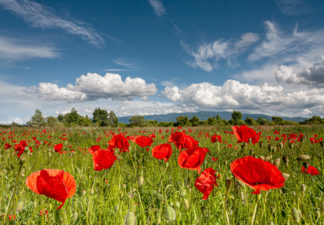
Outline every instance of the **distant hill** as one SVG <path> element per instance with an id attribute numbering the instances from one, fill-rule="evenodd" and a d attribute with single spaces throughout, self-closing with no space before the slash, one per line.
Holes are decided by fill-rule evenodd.
<path id="1" fill-rule="evenodd" d="M 156 120 L 160 122 L 162 121 L 169 122 L 175 122 L 177 117 L 180 116 L 186 116 L 190 119 L 195 115 L 201 120 L 207 120 L 209 116 L 210 117 L 214 117 L 218 114 L 221 118 L 227 120 L 231 119 L 232 112 L 221 112 L 205 111 L 202 111 L 198 112 L 177 113 L 164 114 L 156 115 L 146 115 L 143 117 L 147 120 Z M 248 114 L 242 113 L 242 119 L 245 120 L 248 116 L 254 118 L 252 119 L 257 119 L 258 117 L 262 117 L 270 121 L 271 121 L 272 116 L 267 115 L 263 114 Z M 280 117 L 286 120 L 301 122 L 303 121 L 308 118 L 300 117 Z M 127 116 L 125 117 L 118 117 L 120 123 L 129 123 L 129 118 L 133 117 L 131 116 Z"/>

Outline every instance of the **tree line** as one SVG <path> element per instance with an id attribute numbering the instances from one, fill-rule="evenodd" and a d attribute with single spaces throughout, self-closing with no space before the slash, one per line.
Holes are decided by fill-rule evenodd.
<path id="1" fill-rule="evenodd" d="M 70 112 L 65 114 L 60 114 L 56 117 L 51 116 L 43 117 L 42 112 L 38 109 L 36 109 L 35 113 L 26 124 L 27 125 L 33 127 L 41 127 L 45 126 L 58 128 L 61 127 L 86 126 L 111 127 L 157 127 L 190 126 L 208 126 L 239 125 L 287 125 L 310 124 L 324 124 L 324 119 L 319 116 L 314 116 L 302 122 L 289 121 L 279 117 L 272 117 L 270 121 L 262 117 L 255 119 L 248 117 L 244 120 L 242 118 L 242 113 L 239 111 L 233 111 L 230 121 L 223 119 L 218 115 L 214 117 L 210 117 L 206 120 L 201 120 L 195 115 L 189 119 L 188 116 L 178 116 L 175 122 L 171 122 L 152 120 L 147 120 L 141 115 L 132 116 L 129 120 L 129 124 L 119 123 L 118 118 L 113 111 L 108 112 L 107 110 L 99 108 L 95 109 L 92 114 L 92 118 L 78 114 L 76 109 L 72 108 Z"/>

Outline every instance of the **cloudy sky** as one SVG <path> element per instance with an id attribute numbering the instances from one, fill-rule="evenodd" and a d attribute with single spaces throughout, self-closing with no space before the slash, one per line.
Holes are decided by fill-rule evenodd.
<path id="1" fill-rule="evenodd" d="M 69 112 L 73 106 L 83 115 L 91 115 L 96 107 L 112 110 L 119 116 L 142 114 L 161 114 L 175 112 L 188 112 L 205 110 L 216 111 L 226 111 L 239 110 L 243 112 L 258 113 L 281 116 L 301 116 L 324 115 L 324 13 L 324 0 L 267 0 L 262 1 L 212 0 L 201 1 L 197 0 L 176 1 L 172 0 L 125 0 L 121 1 L 107 0 L 76 1 L 56 0 L 0 0 L 0 123 L 8 123 L 12 121 L 23 123 L 30 119 L 37 107 L 46 116 Z"/>

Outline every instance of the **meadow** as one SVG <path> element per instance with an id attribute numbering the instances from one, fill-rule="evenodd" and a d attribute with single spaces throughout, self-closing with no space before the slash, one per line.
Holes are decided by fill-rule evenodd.
<path id="1" fill-rule="evenodd" d="M 16 128 L 0 129 L 0 216 L 0 224 L 173 224 L 294 224 L 323 224 L 324 202 L 323 194 L 324 136 L 324 127 L 319 126 L 261 127 L 252 127 L 261 136 L 254 144 L 252 140 L 239 143 L 230 126 L 219 127 L 171 128 L 136 128 L 110 129 L 94 128 L 50 129 Z M 159 160 L 151 154 L 154 147 L 168 142 L 172 133 L 184 133 L 197 141 L 199 147 L 209 149 L 200 166 L 202 171 L 211 168 L 216 171 L 215 176 L 217 185 L 208 186 L 212 189 L 207 199 L 203 199 L 204 194 L 196 188 L 195 182 L 200 175 L 197 168 L 189 169 L 179 167 L 179 154 L 186 150 L 185 146 L 180 147 L 171 142 L 172 154 L 168 160 Z M 235 160 L 247 156 L 252 156 L 271 163 L 279 169 L 285 179 L 282 187 L 265 191 L 261 189 L 260 194 L 252 194 L 255 190 L 242 182 L 231 172 L 231 164 Z M 26 184 L 27 177 L 41 169 L 56 169 L 65 171 L 72 175 L 75 180 L 76 190 L 74 195 L 66 200 L 62 208 L 57 209 L 62 203 L 53 198 L 33 192 Z M 101 149 L 107 149 L 113 137 L 121 132 L 129 143 L 128 151 L 116 147 L 111 150 L 116 157 L 109 169 L 95 170 L 92 146 L 99 145 Z M 153 141 L 150 146 L 142 147 L 134 141 L 140 135 L 150 137 Z M 22 140 L 27 142 L 22 151 L 17 147 Z M 317 169 L 318 173 L 307 170 L 313 167 Z"/>

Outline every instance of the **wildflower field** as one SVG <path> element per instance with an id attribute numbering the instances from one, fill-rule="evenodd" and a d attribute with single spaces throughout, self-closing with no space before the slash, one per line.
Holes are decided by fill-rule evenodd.
<path id="1" fill-rule="evenodd" d="M 323 194 L 324 136 L 324 126 L 304 127 L 300 126 L 284 127 L 248 127 L 243 125 L 239 126 L 180 128 L 130 128 L 124 129 L 74 128 L 62 130 L 21 128 L 0 129 L 0 224 L 187 224 L 323 224 L 324 202 Z"/>

